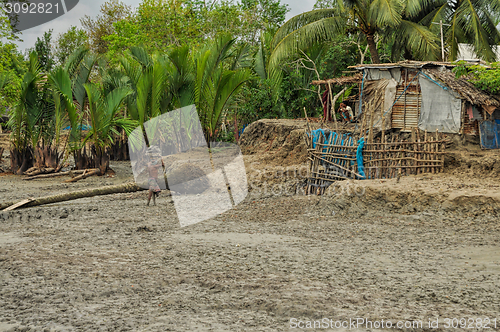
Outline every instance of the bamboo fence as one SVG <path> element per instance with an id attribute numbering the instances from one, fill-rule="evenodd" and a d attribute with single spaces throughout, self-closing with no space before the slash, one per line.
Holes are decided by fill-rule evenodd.
<path id="1" fill-rule="evenodd" d="M 444 171 L 444 159 L 447 140 L 444 135 L 437 132 L 431 134 L 427 132 L 420 133 L 419 129 L 413 129 L 409 139 L 394 135 L 386 136 L 384 132 L 376 139 L 369 137 L 362 150 L 363 163 L 365 178 L 359 172 L 357 157 L 358 143 L 350 136 L 329 135 L 325 143 L 325 137 L 320 137 L 319 142 L 313 147 L 312 139 L 308 139 L 309 153 L 309 177 L 307 183 L 307 194 L 314 194 L 321 195 L 329 185 L 338 180 L 355 179 L 387 179 L 414 174 L 431 173 L 439 173 Z"/>

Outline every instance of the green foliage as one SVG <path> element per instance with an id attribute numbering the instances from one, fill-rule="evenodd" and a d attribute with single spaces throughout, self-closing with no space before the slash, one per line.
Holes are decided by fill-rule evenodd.
<path id="1" fill-rule="evenodd" d="M 79 48 L 83 46 L 88 46 L 89 40 L 86 32 L 85 31 L 74 26 L 72 26 L 64 33 L 59 35 L 55 43 L 55 49 L 54 54 L 57 59 L 59 64 L 62 64 L 66 62 L 67 58 Z"/>
<path id="2" fill-rule="evenodd" d="M 452 70 L 456 75 L 457 78 L 466 76 L 465 77 L 478 88 L 491 94 L 500 94 L 500 62 L 491 63 L 489 67 L 487 67 L 480 65 L 469 65 L 464 61 L 459 61 L 454 63 L 459 65 Z"/>
<path id="3" fill-rule="evenodd" d="M 109 0 L 100 7 L 101 14 L 95 18 L 85 15 L 80 21 L 89 39 L 91 49 L 98 54 L 103 54 L 108 51 L 109 41 L 105 38 L 115 32 L 114 23 L 129 18 L 131 13 L 131 7 L 118 0 Z"/>
<path id="4" fill-rule="evenodd" d="M 111 58 L 129 48 L 136 46 L 144 46 L 148 52 L 160 51 L 167 52 L 178 46 L 185 45 L 192 47 L 199 47 L 209 40 L 214 40 L 218 34 L 229 34 L 240 41 L 257 46 L 261 32 L 280 24 L 284 21 L 288 6 L 274 0 L 249 0 L 239 3 L 229 0 L 215 1 L 209 4 L 201 1 L 183 0 L 143 0 L 133 15 L 114 23 L 114 33 L 102 38 L 109 43 Z"/>
<path id="5" fill-rule="evenodd" d="M 11 43 L 0 43 L 0 71 L 8 80 L 9 84 L 4 85 L 0 93 L 0 113 L 3 113 L 3 109 L 6 107 L 11 108 L 15 105 L 18 93 L 24 73 L 27 69 L 26 63 L 23 56 L 18 50 L 16 45 Z"/>
<path id="6" fill-rule="evenodd" d="M 42 71 L 46 72 L 46 73 L 50 71 L 54 67 L 55 63 L 54 57 L 52 53 L 52 49 L 51 45 L 52 39 L 52 30 L 44 32 L 43 38 L 37 37 L 34 50 L 38 56 L 38 60 Z"/>

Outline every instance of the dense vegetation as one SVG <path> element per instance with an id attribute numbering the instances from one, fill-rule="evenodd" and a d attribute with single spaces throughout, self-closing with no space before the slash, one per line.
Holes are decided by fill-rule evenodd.
<path id="1" fill-rule="evenodd" d="M 441 58 L 439 26 L 432 24 L 442 20 L 451 26 L 445 26 L 444 36 L 447 59 L 454 60 L 457 55 L 457 42 L 469 42 L 479 56 L 489 61 L 495 60 L 492 46 L 499 43 L 500 35 L 496 27 L 499 18 L 500 1 L 440 0 L 318 0 L 314 9 L 284 22 L 289 7 L 278 0 L 243 0 L 237 3 L 227 0 L 208 2 L 196 0 L 145 0 L 134 10 L 118 0 L 110 0 L 102 6 L 98 17 L 85 16 L 81 21 L 82 28 L 73 27 L 56 37 L 49 30 L 23 55 L 12 42 L 20 36 L 10 30 L 5 17 L 0 22 L 0 35 L 5 39 L 0 45 L 1 94 L 0 106 L 10 114 L 13 171 L 20 173 L 33 166 L 58 169 L 69 155 L 73 155 L 78 168 L 99 167 L 104 172 L 109 165 L 110 151 L 123 148 L 128 133 L 149 119 L 179 107 L 196 104 L 207 139 L 232 140 L 241 127 L 259 118 L 303 118 L 303 107 L 307 109 L 311 116 L 320 116 L 322 107 L 318 89 L 310 84 L 312 80 L 341 76 L 351 65 L 412 59 L 420 60 Z M 479 72 L 475 78 L 478 85 L 497 93 L 486 74 Z M 72 129 L 67 136 L 62 134 L 67 127 Z"/>

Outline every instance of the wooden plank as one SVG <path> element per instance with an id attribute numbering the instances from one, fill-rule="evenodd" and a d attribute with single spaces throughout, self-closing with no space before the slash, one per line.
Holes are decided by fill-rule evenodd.
<path id="1" fill-rule="evenodd" d="M 33 201 L 35 199 L 31 198 L 27 198 L 19 202 L 4 209 L 3 211 L 11 211 L 23 206 Z"/>

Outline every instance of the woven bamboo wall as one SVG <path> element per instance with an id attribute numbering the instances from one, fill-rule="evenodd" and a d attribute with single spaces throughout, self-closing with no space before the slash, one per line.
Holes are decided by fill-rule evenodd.
<path id="1" fill-rule="evenodd" d="M 319 141 L 325 143 L 316 143 L 314 147 L 311 139 L 306 140 L 309 147 L 309 178 L 307 184 L 307 194 L 323 194 L 326 188 L 334 182 L 339 180 L 354 179 L 387 179 L 414 174 L 431 173 L 438 173 L 444 170 L 444 158 L 447 141 L 443 134 L 422 132 L 417 129 L 413 129 L 410 136 L 386 136 L 383 131 L 381 136 L 364 144 L 362 152 L 364 171 L 364 177 L 358 166 L 357 156 L 358 144 L 352 137 L 348 138 L 330 135 L 327 142 L 322 136 Z"/>

